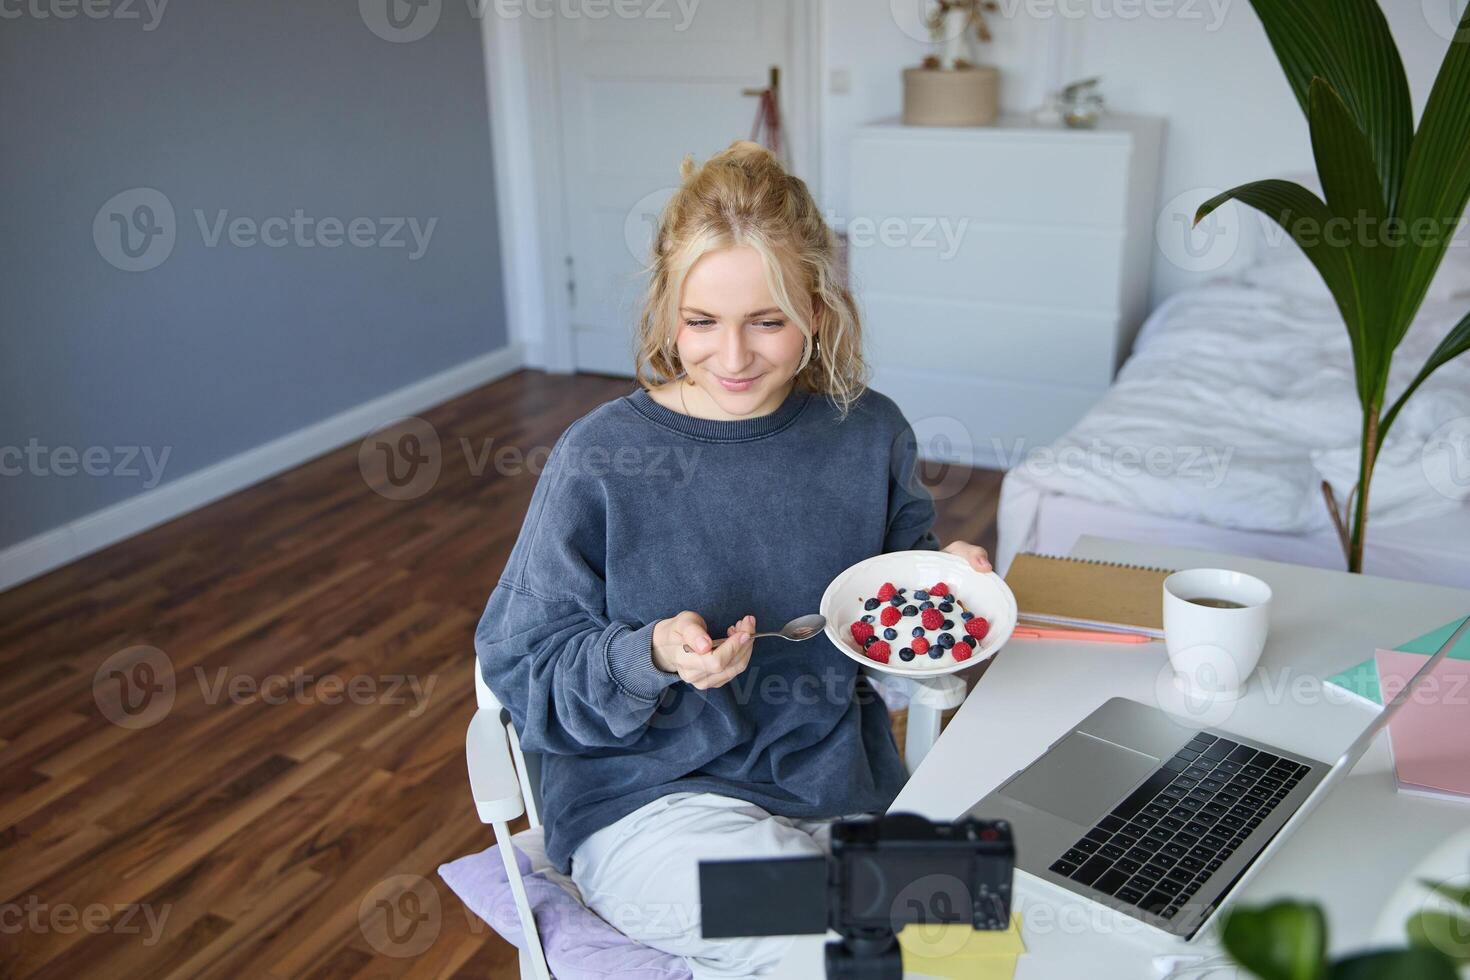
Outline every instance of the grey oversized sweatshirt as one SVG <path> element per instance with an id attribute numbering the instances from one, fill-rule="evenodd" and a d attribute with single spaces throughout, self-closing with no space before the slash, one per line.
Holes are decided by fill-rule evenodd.
<path id="1" fill-rule="evenodd" d="M 822 635 L 799 643 L 777 637 L 757 639 L 748 669 L 721 688 L 700 690 L 652 664 L 651 637 L 655 623 L 687 609 L 703 615 L 713 639 L 749 612 L 762 632 L 816 611 L 827 585 L 848 566 L 879 553 L 938 547 L 933 499 L 915 476 L 916 448 L 912 429 L 892 399 L 867 388 L 840 423 L 832 399 L 798 387 L 769 415 L 737 420 L 705 420 L 667 409 L 640 389 L 599 406 L 564 430 L 547 459 L 504 573 L 491 593 L 476 632 L 477 657 L 487 685 L 509 711 L 525 751 L 541 753 L 541 789 L 548 859 L 567 874 L 572 852 L 585 837 L 654 799 L 678 791 L 713 792 L 747 800 L 781 816 L 817 818 L 886 810 L 906 779 L 885 706 L 854 662 Z"/>

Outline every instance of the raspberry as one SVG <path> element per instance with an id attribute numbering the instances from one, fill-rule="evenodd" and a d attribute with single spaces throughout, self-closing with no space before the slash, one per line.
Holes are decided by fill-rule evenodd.
<path id="1" fill-rule="evenodd" d="M 944 620 L 943 614 L 936 608 L 922 610 L 921 617 L 921 621 L 925 630 L 937 630 L 942 627 Z"/>
<path id="2" fill-rule="evenodd" d="M 924 654 L 930 649 L 930 641 L 923 637 L 913 639 L 911 647 L 916 654 Z"/>
<path id="3" fill-rule="evenodd" d="M 866 652 L 867 656 L 876 661 L 885 664 L 889 662 L 891 652 L 891 648 L 887 642 L 882 640 L 878 640 L 867 647 Z"/>
<path id="4" fill-rule="evenodd" d="M 960 641 L 955 644 L 950 650 L 955 660 L 961 662 L 970 658 L 973 653 L 973 648 L 968 642 Z"/>
<path id="5" fill-rule="evenodd" d="M 880 622 L 886 627 L 890 627 L 897 623 L 901 618 L 902 614 L 898 607 L 890 605 L 884 608 L 880 614 Z"/>
<path id="6" fill-rule="evenodd" d="M 898 591 L 891 582 L 885 582 L 878 591 L 876 597 L 881 601 L 889 601 Z"/>
<path id="7" fill-rule="evenodd" d="M 938 582 L 928 589 L 929 594 L 933 597 L 943 597 L 949 595 L 949 590 L 947 584 L 943 582 Z"/>
<path id="8" fill-rule="evenodd" d="M 875 631 L 873 626 L 869 623 L 860 621 L 856 621 L 851 624 L 850 629 L 853 638 L 861 645 L 870 637 L 874 635 Z"/>
<path id="9" fill-rule="evenodd" d="M 976 641 L 982 640 L 987 635 L 990 625 L 987 619 L 977 615 L 965 621 L 964 628 L 966 633 L 975 638 Z"/>

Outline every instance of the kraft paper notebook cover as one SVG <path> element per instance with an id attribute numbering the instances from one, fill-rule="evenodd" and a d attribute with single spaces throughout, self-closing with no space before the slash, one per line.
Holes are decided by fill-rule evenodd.
<path id="1" fill-rule="evenodd" d="M 1389 723 L 1389 743 L 1400 791 L 1470 801 L 1470 695 L 1470 660 L 1445 659 L 1424 680 Z M 1381 695 L 1391 700 L 1426 662 L 1424 654 L 1379 649 L 1374 653 Z"/>
<path id="2" fill-rule="evenodd" d="M 1030 622 L 1120 632 L 1133 632 L 1162 638 L 1162 583 L 1173 570 L 1079 558 L 1051 556 L 1024 552 L 1016 555 L 1004 579 L 1015 595 L 1020 617 Z"/>

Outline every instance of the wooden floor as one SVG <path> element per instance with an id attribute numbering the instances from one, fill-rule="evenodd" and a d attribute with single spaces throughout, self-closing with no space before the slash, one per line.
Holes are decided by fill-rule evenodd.
<path id="1" fill-rule="evenodd" d="M 0 596 L 0 977 L 516 976 L 514 950 L 465 909 L 436 875 L 439 864 L 493 843 L 471 807 L 463 758 L 464 729 L 472 713 L 472 630 L 515 540 L 534 485 L 534 468 L 480 466 L 486 442 L 545 452 L 573 419 L 632 388 L 630 380 L 523 371 L 424 414 L 441 440 L 443 467 L 431 490 L 412 482 L 399 492 L 350 446 Z M 941 491 L 939 536 L 993 547 L 999 474 L 951 470 L 924 474 Z"/>

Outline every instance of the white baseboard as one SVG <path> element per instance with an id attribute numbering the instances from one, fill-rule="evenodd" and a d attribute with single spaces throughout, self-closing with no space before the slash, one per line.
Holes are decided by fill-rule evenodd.
<path id="1" fill-rule="evenodd" d="M 523 368 L 524 356 L 520 345 L 512 344 L 239 454 L 38 535 L 0 551 L 0 592 L 12 587 L 360 439 L 390 421 L 420 412 Z"/>

